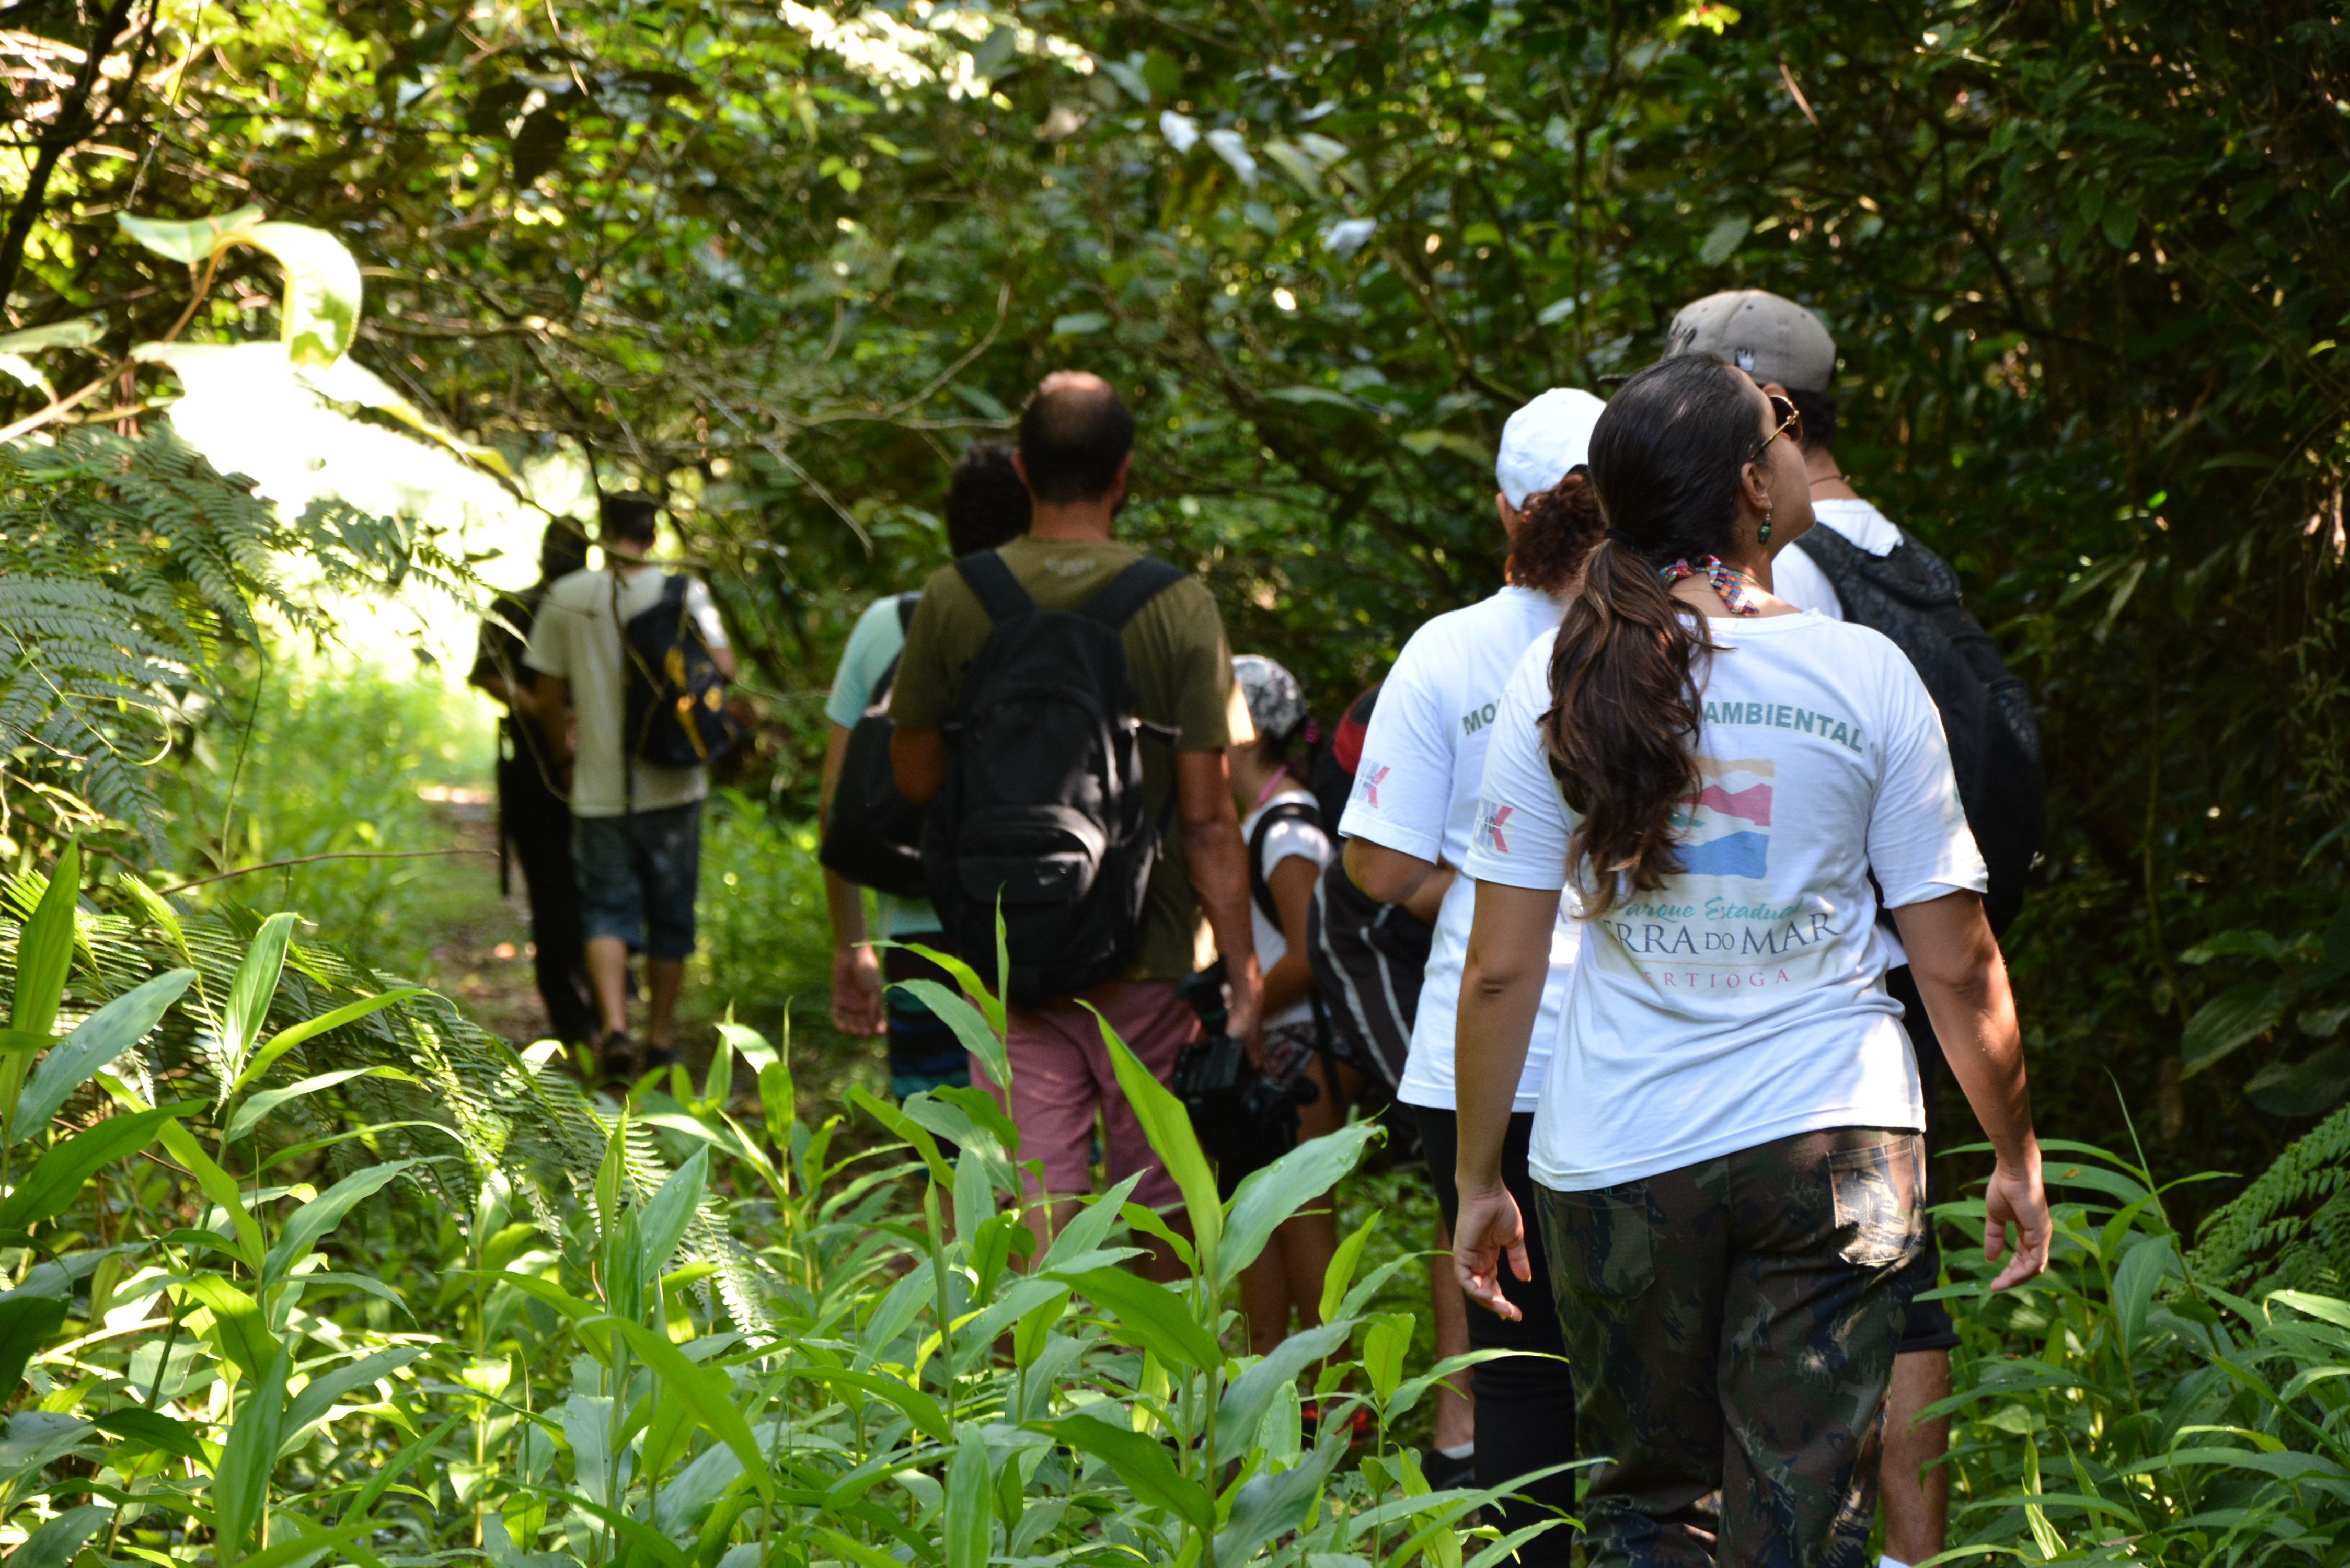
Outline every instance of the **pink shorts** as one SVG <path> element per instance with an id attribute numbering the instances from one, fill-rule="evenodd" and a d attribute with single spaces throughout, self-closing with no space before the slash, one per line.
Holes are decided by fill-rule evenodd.
<path id="1" fill-rule="evenodd" d="M 1090 1191 L 1090 1158 L 1097 1113 L 1102 1124 L 1108 1179 L 1113 1184 L 1141 1171 L 1132 1199 L 1157 1210 L 1179 1203 L 1180 1192 L 1150 1145 L 1118 1082 L 1097 1018 L 1075 999 L 1063 999 L 1039 1009 L 1010 1011 L 1007 1053 L 1014 1077 L 1009 1096 L 990 1080 L 978 1058 L 971 1059 L 972 1079 L 1003 1103 L 1021 1136 L 1020 1161 L 1042 1163 L 1044 1192 L 1059 1198 Z M 1197 1016 L 1167 981 L 1119 981 L 1097 988 L 1087 996 L 1130 1050 L 1163 1083 L 1169 1079 L 1180 1049 L 1201 1032 Z"/>

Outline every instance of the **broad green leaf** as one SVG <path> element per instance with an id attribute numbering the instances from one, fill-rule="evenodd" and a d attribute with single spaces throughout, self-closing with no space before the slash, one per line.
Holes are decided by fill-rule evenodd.
<path id="1" fill-rule="evenodd" d="M 197 1102 L 183 1101 L 140 1112 L 113 1116 L 49 1148 L 0 1205 L 0 1231 L 18 1231 L 62 1213 L 74 1201 L 89 1178 L 104 1167 L 144 1149 L 157 1138 L 162 1123 L 186 1114 Z"/>
<path id="2" fill-rule="evenodd" d="M 1701 265 L 1715 266 L 1726 262 L 1735 252 L 1752 230 L 1752 221 L 1744 215 L 1733 215 L 1721 219 L 1709 229 L 1699 250 L 1698 260 Z"/>
<path id="3" fill-rule="evenodd" d="M 250 1268 L 259 1270 L 266 1250 L 262 1230 L 244 1206 L 242 1192 L 236 1181 L 207 1157 L 184 1127 L 175 1121 L 163 1124 L 158 1137 L 169 1152 L 196 1177 L 203 1193 L 228 1214 L 235 1235 L 237 1256 Z"/>
<path id="4" fill-rule="evenodd" d="M 1170 1451 L 1155 1438 L 1107 1423 L 1093 1416 L 1081 1414 L 1032 1425 L 1034 1429 L 1045 1431 L 1065 1445 L 1106 1460 L 1136 1498 L 1146 1505 L 1166 1510 L 1201 1533 L 1214 1531 L 1215 1501 L 1200 1483 L 1178 1472 Z"/>
<path id="5" fill-rule="evenodd" d="M 315 1424 L 325 1418 L 334 1403 L 347 1394 L 378 1381 L 430 1353 L 431 1345 L 409 1345 L 380 1350 L 343 1366 L 316 1376 L 288 1404 L 280 1454 L 289 1451 Z"/>
<path id="6" fill-rule="evenodd" d="M 902 944 L 907 950 L 940 967 L 954 978 L 964 995 L 979 1007 L 993 1029 L 1000 1033 L 1007 1029 L 1007 1015 L 1001 997 L 986 986 L 971 964 L 957 957 L 919 943 Z M 1002 945 L 1002 925 L 998 919 L 999 949 Z"/>
<path id="7" fill-rule="evenodd" d="M 1222 1356 L 1213 1336 L 1197 1319 L 1187 1301 L 1167 1287 L 1119 1269 L 1107 1268 L 1063 1277 L 1100 1307 L 1111 1313 L 1137 1347 L 1151 1351 L 1165 1364 L 1197 1371 L 1221 1365 Z"/>
<path id="8" fill-rule="evenodd" d="M 194 981 L 196 971 L 183 969 L 165 973 L 109 1002 L 78 1026 L 39 1061 L 16 1104 L 10 1139 L 17 1142 L 47 1125 L 69 1096 L 97 1074 L 138 1044 Z"/>
<path id="9" fill-rule="evenodd" d="M 7 1568 L 64 1568 L 74 1560 L 85 1542 L 109 1521 L 117 1510 L 110 1504 L 90 1504 L 69 1509 L 39 1524 L 6 1559 Z"/>
<path id="10" fill-rule="evenodd" d="M 953 1430 L 937 1402 L 926 1392 L 895 1376 L 844 1368 L 803 1367 L 791 1369 L 789 1375 L 834 1386 L 850 1388 L 882 1399 L 896 1407 L 923 1436 L 943 1447 L 953 1442 Z"/>
<path id="11" fill-rule="evenodd" d="M 667 1269 L 671 1257 L 699 1210 L 707 1185 L 709 1159 L 707 1147 L 699 1149 L 666 1180 L 645 1207 L 640 1220 L 641 1267 L 645 1279 L 656 1278 Z"/>
<path id="12" fill-rule="evenodd" d="M 2241 982 L 2206 1002 L 2189 1023 L 2181 1039 L 2182 1077 L 2192 1077 L 2277 1025 L 2282 1018 L 2293 993 L 2289 983 L 2282 981 Z"/>
<path id="13" fill-rule="evenodd" d="M 933 1183 L 951 1191 L 955 1176 L 932 1136 L 899 1107 L 879 1098 L 861 1086 L 853 1086 L 848 1094 L 849 1104 L 864 1111 L 898 1137 L 910 1145 L 920 1157 Z"/>
<path id="14" fill-rule="evenodd" d="M 283 912 L 269 916 L 252 940 L 234 976 L 223 1023 L 221 1048 L 229 1064 L 228 1077 L 232 1083 L 238 1080 L 275 996 L 296 916 Z"/>
<path id="15" fill-rule="evenodd" d="M 76 934 L 76 919 L 81 857 L 78 841 L 69 841 L 54 867 L 42 897 L 20 931 L 10 1019 L 10 1029 L 36 1038 L 51 1034 L 68 974 Z"/>
<path id="16" fill-rule="evenodd" d="M 978 1008 L 935 981 L 919 979 L 893 983 L 891 989 L 908 992 L 951 1028 L 965 1050 L 980 1060 L 992 1081 L 999 1085 L 1008 1083 L 1011 1071 L 1004 1044 Z"/>
<path id="17" fill-rule="evenodd" d="M 625 1106 L 609 1130 L 593 1191 L 599 1237 L 608 1241 L 618 1223 L 626 1174 L 626 1139 L 629 1113 Z"/>
<path id="18" fill-rule="evenodd" d="M 1360 1358 L 1366 1374 L 1382 1404 L 1394 1395 L 1400 1383 L 1403 1360 L 1410 1346 L 1413 1329 L 1412 1318 L 1403 1314 L 1384 1314 L 1369 1320 Z"/>
<path id="19" fill-rule="evenodd" d="M 1182 1195 L 1201 1272 L 1223 1280 L 1238 1271 L 1222 1269 L 1220 1255 L 1223 1211 L 1214 1175 L 1192 1129 L 1187 1108 L 1127 1046 L 1107 1021 L 1087 1002 L 1087 1010 L 1095 1013 L 1119 1084 L 1150 1145 L 1162 1159 Z"/>
<path id="20" fill-rule="evenodd" d="M 1312 1201 L 1330 1192 L 1339 1179 L 1355 1168 L 1368 1143 L 1383 1135 L 1376 1123 L 1355 1122 L 1329 1135 L 1304 1140 L 1274 1162 L 1247 1176 L 1237 1188 L 1226 1221 L 1218 1266 L 1228 1278 L 1255 1261 L 1278 1226 Z"/>
<path id="21" fill-rule="evenodd" d="M 1294 1334 L 1228 1385 L 1217 1410 L 1219 1460 L 1245 1452 L 1278 1389 L 1292 1385 L 1306 1368 L 1344 1348 L 1355 1324 L 1345 1320 Z"/>
<path id="22" fill-rule="evenodd" d="M 285 1345 L 273 1342 L 274 1354 L 251 1386 L 231 1428 L 211 1491 L 220 1527 L 219 1561 L 225 1566 L 244 1559 L 247 1546 L 262 1519 L 284 1429 L 290 1359 Z"/>
<path id="23" fill-rule="evenodd" d="M 1039 1273 L 1050 1273 L 1066 1267 L 1070 1262 L 1100 1246 L 1107 1239 L 1128 1197 L 1142 1178 L 1139 1172 L 1118 1184 L 1107 1193 L 1088 1201 L 1055 1238 L 1035 1267 Z"/>
<path id="24" fill-rule="evenodd" d="M 1368 1218 L 1338 1246 L 1326 1271 L 1317 1315 L 1325 1323 L 1335 1322 L 1342 1315 L 1340 1308 L 1364 1251 L 1381 1218 L 1382 1211 L 1375 1209 Z"/>
<path id="25" fill-rule="evenodd" d="M 278 1032 L 250 1058 L 233 1087 L 238 1091 L 245 1087 L 292 1048 L 319 1035 L 352 1023 L 386 1007 L 428 993 L 421 987 L 395 989 L 346 1005 Z"/>
<path id="26" fill-rule="evenodd" d="M 116 222 L 127 235 L 153 253 L 192 267 L 261 222 L 265 212 L 259 205 L 247 203 L 224 214 L 184 222 L 145 218 L 118 211 Z"/>
<path id="27" fill-rule="evenodd" d="M 941 1545 L 944 1568 L 987 1568 L 993 1534 L 993 1476 L 988 1446 L 982 1428 L 975 1424 L 963 1427 L 948 1469 L 945 1502 L 941 1522 Z"/>
<path id="28" fill-rule="evenodd" d="M 263 1376 L 278 1346 L 257 1302 L 220 1275 L 203 1272 L 190 1278 L 182 1288 L 187 1299 L 208 1310 L 213 1317 L 216 1336 L 224 1355 L 250 1379 Z"/>
<path id="29" fill-rule="evenodd" d="M 362 280 L 357 262 L 341 242 L 321 229 L 286 222 L 264 222 L 241 231 L 237 237 L 265 250 L 278 261 L 287 278 L 281 313 L 282 338 L 291 361 L 297 366 L 331 364 L 346 351 L 355 337 L 362 302 Z"/>
<path id="30" fill-rule="evenodd" d="M 130 1407 L 95 1418 L 93 1424 L 101 1430 L 123 1439 L 125 1444 L 185 1459 L 209 1470 L 214 1462 L 192 1427 L 159 1413 L 138 1407 Z"/>
<path id="31" fill-rule="evenodd" d="M 2350 1042 L 2329 1045 L 2295 1063 L 2272 1063 L 2245 1084 L 2245 1096 L 2257 1107 L 2271 1115 L 2287 1118 L 2316 1116 L 2330 1110 L 2350 1094 Z"/>
<path id="32" fill-rule="evenodd" d="M 360 1068 L 343 1069 L 303 1079 L 290 1085 L 256 1094 L 241 1105 L 233 1116 L 225 1135 L 232 1143 L 252 1131 L 270 1113 L 284 1104 L 358 1078 L 369 1077 L 386 1078 L 414 1084 L 420 1082 L 412 1075 L 389 1065 Z"/>
<path id="33" fill-rule="evenodd" d="M 12 1295 L 0 1298 L 0 1401 L 11 1398 L 24 1376 L 25 1366 L 63 1324 L 69 1303 L 63 1296 Z"/>
<path id="34" fill-rule="evenodd" d="M 88 318 L 73 318 L 35 327 L 0 334 L 0 353 L 22 354 L 50 348 L 83 348 L 97 343 L 104 334 L 102 322 Z"/>
<path id="35" fill-rule="evenodd" d="M 407 1158 L 367 1168 L 337 1183 L 294 1212 L 282 1229 L 278 1241 L 265 1255 L 262 1278 L 273 1282 L 283 1279 L 294 1264 L 308 1254 L 317 1241 L 332 1231 L 353 1207 L 396 1179 L 401 1172 L 421 1161 Z"/>
<path id="36" fill-rule="evenodd" d="M 666 1336 L 640 1324 L 613 1316 L 605 1320 L 606 1325 L 619 1332 L 660 1381 L 667 1394 L 684 1402 L 695 1419 L 732 1449 L 764 1492 L 770 1484 L 769 1472 L 747 1420 L 733 1403 L 732 1385 L 722 1371 L 696 1366 Z"/>
<path id="37" fill-rule="evenodd" d="M 1243 1481 L 1233 1497 L 1228 1525 L 1215 1538 L 1217 1563 L 1248 1563 L 1263 1545 L 1303 1526 L 1329 1476 L 1352 1445 L 1344 1429 L 1325 1435 L 1306 1462 L 1278 1475 L 1257 1474 Z"/>

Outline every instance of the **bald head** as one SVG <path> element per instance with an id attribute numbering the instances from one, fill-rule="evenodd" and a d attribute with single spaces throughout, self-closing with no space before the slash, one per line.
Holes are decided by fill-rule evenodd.
<path id="1" fill-rule="evenodd" d="M 1068 504 L 1097 500 L 1110 493 L 1133 446 L 1134 418 L 1105 379 L 1088 372 L 1066 370 L 1054 373 L 1041 382 L 1024 408 L 1019 431 L 1020 457 L 1030 490 L 1039 504 Z"/>

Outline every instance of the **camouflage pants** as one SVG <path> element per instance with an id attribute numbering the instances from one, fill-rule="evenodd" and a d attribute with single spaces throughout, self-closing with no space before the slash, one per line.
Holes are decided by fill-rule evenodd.
<path id="1" fill-rule="evenodd" d="M 1593 1469 L 1581 1513 L 1588 1568 L 1667 1568 L 1717 1563 L 1758 1568 L 1862 1568 L 1871 1523 L 1881 1408 L 1904 1316 L 1896 1280 L 1924 1239 L 1922 1144 L 1915 1133 L 1843 1127 L 1793 1137 L 1610 1189 L 1569 1193 L 1537 1188 L 1537 1202 L 1575 1386 L 1580 1454 L 1607 1458 Z"/>

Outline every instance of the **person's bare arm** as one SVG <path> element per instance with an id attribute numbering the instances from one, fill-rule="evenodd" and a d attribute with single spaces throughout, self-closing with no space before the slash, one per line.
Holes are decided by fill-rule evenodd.
<path id="1" fill-rule="evenodd" d="M 1224 751 L 1221 750 L 1177 753 L 1177 811 L 1187 874 L 1225 963 L 1230 1001 L 1230 1029 L 1234 1037 L 1254 1039 L 1263 1015 L 1263 982 L 1253 944 L 1246 845 L 1240 836 Z"/>
<path id="2" fill-rule="evenodd" d="M 2046 1266 L 2052 1234 L 2039 1150 L 2033 1127 L 2017 1013 L 2004 963 L 1978 894 L 1960 891 L 1892 910 L 1918 990 L 1946 1058 L 1996 1152 L 1996 1167 L 1986 1191 L 1985 1257 L 1996 1262 L 2006 1250 L 2008 1224 L 2017 1228 L 2014 1253 L 1991 1285 L 2000 1291 L 2031 1279 Z"/>
<path id="3" fill-rule="evenodd" d="M 1408 904 L 1440 869 L 1438 864 L 1358 836 L 1345 839 L 1343 854 L 1347 875 L 1368 896 L 1384 904 Z"/>
<path id="4" fill-rule="evenodd" d="M 731 682 L 737 677 L 739 666 L 737 658 L 731 647 L 713 647 L 711 650 L 712 659 L 723 677 Z"/>
<path id="5" fill-rule="evenodd" d="M 826 867 L 822 873 L 833 938 L 831 970 L 831 1014 L 836 1030 L 853 1037 L 873 1037 L 885 1032 L 879 967 L 873 949 L 863 945 L 868 939 L 862 890 Z M 818 808 L 819 835 L 827 825 L 851 732 L 837 722 L 830 724 L 820 784 Z"/>
<path id="6" fill-rule="evenodd" d="M 1278 922 L 1286 945 L 1284 956 L 1263 973 L 1263 1015 L 1275 1017 L 1310 996 L 1314 984 L 1307 945 L 1308 916 L 1319 869 L 1309 858 L 1293 855 L 1279 861 L 1265 879 L 1280 918 Z"/>
<path id="7" fill-rule="evenodd" d="M 910 804 L 919 806 L 928 805 L 944 785 L 947 755 L 942 734 L 935 731 L 910 730 L 901 725 L 893 730 L 890 751 L 892 775 L 899 792 Z"/>
<path id="8" fill-rule="evenodd" d="M 1475 913 L 1464 965 L 1455 1037 L 1456 1102 L 1459 1136 L 1456 1174 L 1461 1206 L 1454 1228 L 1454 1267 L 1468 1298 L 1513 1322 L 1522 1315 L 1503 1293 L 1499 1274 L 1504 1262 L 1521 1282 L 1531 1278 L 1523 1218 L 1503 1179 L 1503 1152 L 1517 1090 L 1546 983 L 1561 893 L 1480 881 L 1475 888 Z"/>
<path id="9" fill-rule="evenodd" d="M 1362 838 L 1347 838 L 1343 852 L 1347 875 L 1367 894 L 1383 903 L 1399 904 L 1423 924 L 1434 924 L 1443 898 L 1458 877 L 1457 867 L 1420 858 Z"/>

